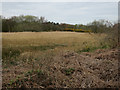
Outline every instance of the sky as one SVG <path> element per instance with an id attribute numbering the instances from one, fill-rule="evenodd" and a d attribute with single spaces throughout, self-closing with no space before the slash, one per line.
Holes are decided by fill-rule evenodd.
<path id="1" fill-rule="evenodd" d="M 119 0 L 0 0 L 3 2 L 119 2 Z"/>
<path id="2" fill-rule="evenodd" d="M 120 24 L 120 1 L 118 4 L 118 18 Z"/>
<path id="3" fill-rule="evenodd" d="M 44 16 L 47 20 L 60 23 L 77 24 L 86 24 L 95 20 L 105 19 L 110 21 L 115 22 L 118 20 L 118 2 L 3 2 L 2 5 L 2 14 L 4 17 L 8 17 L 8 18 L 12 16 L 26 15 L 30 15 L 37 16 L 37 17 Z"/>

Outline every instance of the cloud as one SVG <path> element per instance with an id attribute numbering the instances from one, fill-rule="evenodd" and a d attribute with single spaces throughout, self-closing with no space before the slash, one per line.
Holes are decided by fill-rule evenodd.
<path id="1" fill-rule="evenodd" d="M 2 0 L 2 2 L 119 2 L 119 0 Z"/>
<path id="2" fill-rule="evenodd" d="M 48 20 L 62 23 L 67 22 L 65 23 L 70 23 L 74 24 L 77 23 L 81 23 L 85 24 L 96 19 L 101 19 L 116 20 L 117 15 L 117 10 L 118 4 L 114 2 L 109 3 L 101 2 L 87 2 L 89 3 L 81 2 L 37 2 L 39 3 L 35 2 L 34 3 L 30 2 L 13 2 L 15 3 L 10 2 L 6 2 L 4 3 L 3 4 L 3 16 L 7 17 L 19 15 L 23 14 L 24 15 L 28 15 L 41 16 L 45 16 Z"/>

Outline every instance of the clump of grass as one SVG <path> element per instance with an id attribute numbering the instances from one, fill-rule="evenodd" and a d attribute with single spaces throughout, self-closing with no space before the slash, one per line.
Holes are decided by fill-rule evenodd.
<path id="1" fill-rule="evenodd" d="M 86 42 L 83 42 L 83 48 L 75 51 L 78 53 L 85 52 L 92 52 L 98 49 L 105 49 L 110 47 L 109 44 L 103 43 L 105 42 L 100 42 L 99 45 L 95 46 L 96 45 L 91 45 Z"/>
<path id="2" fill-rule="evenodd" d="M 8 62 L 12 65 L 18 65 L 17 62 L 12 60 L 13 61 Z"/>
<path id="3" fill-rule="evenodd" d="M 14 80 L 10 80 L 9 86 L 10 85 L 12 85 L 15 81 Z"/>
<path id="4" fill-rule="evenodd" d="M 25 77 L 32 75 L 33 71 L 33 69 L 25 73 Z"/>
<path id="5" fill-rule="evenodd" d="M 40 75 L 44 75 L 44 72 L 43 71 L 39 69 L 35 70 L 34 71 L 33 69 L 25 73 L 25 77 L 32 76 L 34 74 L 36 74 L 38 77 L 38 79 Z"/>
<path id="6" fill-rule="evenodd" d="M 21 76 L 17 76 L 16 79 L 12 80 L 9 80 L 11 81 L 7 84 L 6 85 L 7 88 L 11 88 L 16 87 L 14 88 L 18 87 L 16 88 L 21 87 L 27 87 L 25 86 L 24 86 L 26 82 L 30 84 L 31 84 L 31 80 L 33 84 L 36 80 L 37 81 L 38 81 L 38 85 L 40 83 L 41 85 L 42 80 L 46 80 L 47 76 L 47 74 L 41 70 L 39 69 L 35 70 L 31 69 L 33 70 L 29 70 L 29 71 L 25 73 L 24 78 Z M 37 83 L 37 82 L 36 82 L 36 83 Z"/>
<path id="7" fill-rule="evenodd" d="M 68 68 L 64 70 L 66 75 L 72 75 L 70 74 L 74 73 L 75 69 L 73 68 Z"/>
<path id="8" fill-rule="evenodd" d="M 50 45 L 46 45 L 36 46 L 30 46 L 30 49 L 34 50 L 38 50 L 45 51 L 43 50 L 53 49 L 57 47 L 65 47 L 67 45 L 61 44 L 54 44 Z"/>
<path id="9" fill-rule="evenodd" d="M 102 45 L 104 46 L 100 46 L 96 47 L 98 46 L 94 47 L 90 46 L 82 49 L 80 50 L 75 51 L 78 53 L 85 52 L 92 52 L 98 49 L 105 49 L 110 47 L 107 45 Z"/>
<path id="10" fill-rule="evenodd" d="M 21 52 L 22 51 L 17 48 L 6 48 L 4 49 L 3 47 L 2 56 L 3 58 L 7 58 L 16 57 L 20 55 Z"/>

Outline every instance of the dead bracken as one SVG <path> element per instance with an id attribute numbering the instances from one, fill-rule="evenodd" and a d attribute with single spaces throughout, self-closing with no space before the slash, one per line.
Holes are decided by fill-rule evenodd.
<path id="1" fill-rule="evenodd" d="M 27 67 L 22 67 L 21 69 L 21 65 L 16 66 L 16 68 L 12 68 L 3 69 L 3 76 L 4 74 L 3 81 L 3 88 L 9 88 L 7 87 L 14 88 L 12 87 L 17 88 L 46 88 L 53 87 L 51 88 L 60 87 L 81 88 L 109 88 L 107 87 L 117 88 L 118 86 L 118 69 L 117 62 L 118 64 L 117 55 L 114 53 L 117 53 L 117 49 L 114 49 L 110 50 L 101 50 L 101 52 L 103 51 L 104 56 L 112 56 L 111 58 L 105 57 L 103 58 L 101 55 L 101 60 L 95 58 L 98 56 L 100 57 L 99 53 L 95 52 L 89 52 L 88 54 L 92 55 L 90 57 L 83 53 L 79 54 L 72 52 L 65 52 L 52 57 L 52 62 L 50 62 L 46 59 L 44 59 L 44 65 L 40 67 L 38 65 L 37 67 L 38 61 L 34 62 L 34 68 L 30 67 L 30 65 L 26 63 L 25 65 L 29 66 Z M 18 73 L 14 73 L 15 70 L 20 70 L 16 72 Z M 69 57 L 64 57 L 64 55 L 68 55 Z M 25 73 L 22 73 L 20 75 L 21 70 Z M 9 79 L 11 79 L 10 83 L 9 80 Z M 19 78 L 16 77 L 17 76 L 19 76 Z M 49 64 L 46 63 L 49 62 Z M 96 57 L 93 56 L 95 55 Z M 60 58 L 55 58 L 58 57 Z M 29 69 L 31 68 L 32 70 Z M 15 74 L 15 76 L 13 75 L 14 74 Z M 77 63 L 76 61 L 77 59 Z"/>

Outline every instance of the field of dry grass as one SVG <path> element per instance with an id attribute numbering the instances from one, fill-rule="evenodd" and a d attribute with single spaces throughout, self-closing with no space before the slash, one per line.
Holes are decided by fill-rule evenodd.
<path id="1" fill-rule="evenodd" d="M 2 34 L 3 38 L 2 37 L 3 42 L 2 45 L 3 43 L 3 48 L 13 48 L 11 47 L 16 48 L 32 47 L 47 46 L 55 46 L 57 48 L 58 48 L 62 49 L 59 47 L 56 46 L 63 46 L 62 48 L 67 50 L 67 49 L 72 50 L 76 50 L 81 49 L 87 45 L 88 46 L 97 46 L 101 43 L 99 43 L 102 38 L 104 38 L 105 35 L 97 36 L 99 35 L 84 33 L 68 32 L 39 32 L 41 33 L 35 32 L 22 32 L 24 33 L 20 32 L 22 33 L 4 33 Z"/>
<path id="2" fill-rule="evenodd" d="M 19 32 L 17 33 L 2 33 L 2 40 L 3 50 L 2 54 L 3 60 L 3 87 L 5 88 L 18 87 L 28 88 L 32 87 L 39 88 L 53 87 L 53 88 L 57 87 L 61 87 L 66 88 L 64 87 L 81 88 L 86 88 L 91 87 L 95 88 L 102 87 L 117 87 L 117 66 L 114 65 L 118 63 L 117 62 L 115 54 L 110 60 L 106 59 L 107 58 L 113 54 L 117 52 L 116 50 L 111 51 L 111 53 L 108 53 L 108 49 L 104 50 L 100 50 L 100 51 L 96 53 L 95 49 L 103 49 L 108 48 L 106 44 L 103 40 L 106 35 L 104 34 L 96 34 L 69 32 Z M 107 57 L 105 55 L 101 55 L 101 53 L 104 53 L 107 52 Z M 113 70 L 107 73 L 103 73 L 108 71 L 108 69 Z M 110 73 L 114 76 L 109 75 Z M 86 52 L 87 53 L 82 53 L 82 52 Z M 106 79 L 104 78 L 107 77 Z"/>

